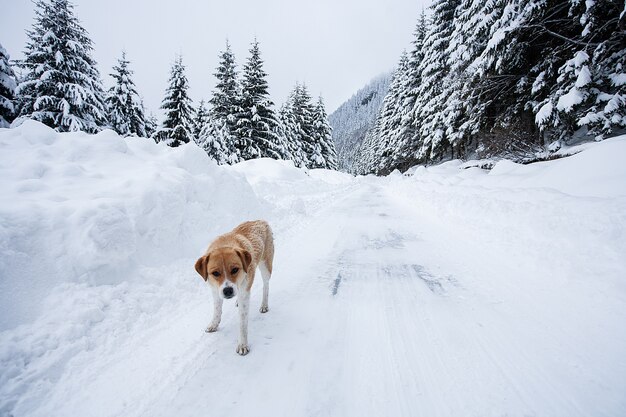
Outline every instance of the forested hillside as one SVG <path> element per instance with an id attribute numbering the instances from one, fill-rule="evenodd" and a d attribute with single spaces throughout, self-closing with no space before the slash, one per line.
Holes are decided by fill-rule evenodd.
<path id="1" fill-rule="evenodd" d="M 329 122 L 333 130 L 332 134 L 337 152 L 339 167 L 342 171 L 352 172 L 354 158 L 366 135 L 373 125 L 377 118 L 384 98 L 387 93 L 392 73 L 385 73 L 375 78 L 364 87 L 358 91 L 329 116 Z"/>
<path id="2" fill-rule="evenodd" d="M 522 161 L 528 160 L 545 145 L 552 144 L 551 149 L 558 148 L 561 141 L 576 139 L 600 140 L 623 132 L 626 125 L 626 75 L 624 67 L 626 58 L 625 3 L 615 0 L 582 1 L 574 0 L 495 0 L 434 0 L 430 17 L 422 15 L 418 20 L 411 49 L 401 57 L 374 129 L 369 132 L 357 158 L 356 171 L 362 173 L 372 172 L 382 174 L 421 163 L 427 164 L 451 158 L 474 156 L 482 157 L 503 156 Z"/>

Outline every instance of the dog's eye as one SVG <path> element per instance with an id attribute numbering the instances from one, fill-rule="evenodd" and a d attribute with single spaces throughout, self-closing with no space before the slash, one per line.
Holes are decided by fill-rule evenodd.
<path id="1" fill-rule="evenodd" d="M 215 277 L 219 277 L 220 275 L 221 274 L 217 271 L 215 271 L 211 274 Z"/>
<path id="2" fill-rule="evenodd" d="M 239 270 L 239 268 L 236 268 L 236 267 L 232 269 L 231 272 L 232 275 L 236 274 Z"/>

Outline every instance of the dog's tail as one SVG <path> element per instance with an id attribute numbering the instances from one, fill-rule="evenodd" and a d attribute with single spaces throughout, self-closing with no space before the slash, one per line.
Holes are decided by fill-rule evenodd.
<path id="1" fill-rule="evenodd" d="M 264 256 L 266 265 L 271 275 L 273 265 L 274 251 L 274 240 L 273 231 L 270 225 L 265 221 L 261 221 L 266 229 L 265 232 L 266 239 L 265 240 L 265 252 Z"/>

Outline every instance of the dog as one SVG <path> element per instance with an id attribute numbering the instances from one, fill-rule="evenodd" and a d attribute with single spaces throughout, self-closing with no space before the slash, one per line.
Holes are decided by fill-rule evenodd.
<path id="1" fill-rule="evenodd" d="M 259 267 L 263 281 L 263 295 L 260 313 L 266 313 L 269 309 L 268 303 L 269 287 L 269 282 L 272 273 L 274 250 L 273 233 L 268 223 L 262 220 L 244 222 L 230 232 L 217 237 L 209 246 L 205 253 L 195 262 L 195 269 L 212 289 L 214 310 L 211 322 L 205 332 L 216 332 L 221 320 L 223 300 L 237 296 L 237 303 L 240 319 L 240 327 L 238 343 L 236 351 L 240 356 L 250 353 L 247 338 L 250 290 L 254 281 L 256 268 Z"/>

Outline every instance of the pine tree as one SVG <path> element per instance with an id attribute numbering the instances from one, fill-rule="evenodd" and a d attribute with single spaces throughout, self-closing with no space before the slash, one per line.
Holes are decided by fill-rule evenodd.
<path id="1" fill-rule="evenodd" d="M 336 170 L 338 166 L 337 160 L 337 156 L 332 135 L 332 129 L 329 124 L 327 115 L 322 97 L 320 96 L 314 110 L 313 123 L 313 127 L 315 134 L 316 141 L 320 142 L 321 150 L 321 154 L 324 161 L 324 165 L 323 168 Z"/>
<path id="2" fill-rule="evenodd" d="M 423 144 L 420 153 L 432 159 L 441 157 L 446 150 L 449 144 L 444 123 L 442 110 L 447 98 L 444 94 L 444 87 L 449 70 L 446 60 L 445 52 L 453 35 L 456 10 L 460 2 L 459 0 L 435 0 L 431 7 L 433 12 L 432 21 L 424 40 L 424 56 L 421 75 L 422 79 L 422 87 L 419 91 L 419 96 L 424 98 L 414 111 L 418 120 L 420 120 L 420 135 L 423 139 Z"/>
<path id="3" fill-rule="evenodd" d="M 36 4 L 36 18 L 32 30 L 28 31 L 29 40 L 24 53 L 25 58 L 20 64 L 27 72 L 24 79 L 18 86 L 17 93 L 20 97 L 20 116 L 37 120 L 59 131 L 77 131 L 96 132 L 106 125 L 106 114 L 104 102 L 104 94 L 96 62 L 91 58 L 92 42 L 87 33 L 73 13 L 73 4 L 66 0 L 37 0 Z"/>
<path id="4" fill-rule="evenodd" d="M 407 59 L 405 73 L 401 74 L 398 87 L 402 92 L 397 99 L 398 125 L 394 131 L 387 148 L 392 147 L 396 150 L 388 149 L 386 159 L 380 162 L 384 171 L 389 172 L 397 168 L 405 169 L 414 164 L 418 161 L 417 155 L 422 143 L 419 132 L 419 122 L 415 114 L 415 107 L 420 99 L 420 89 L 422 85 L 422 66 L 424 58 L 424 43 L 427 31 L 426 14 L 422 11 L 414 32 L 411 51 Z"/>
<path id="5" fill-rule="evenodd" d="M 225 119 L 214 119 L 210 118 L 201 131 L 198 141 L 198 144 L 204 149 L 211 159 L 215 160 L 219 165 L 228 164 L 232 164 L 240 162 L 231 136 L 230 131 Z"/>
<path id="6" fill-rule="evenodd" d="M 626 128 L 626 30 L 626 11 L 619 2 L 610 0 L 600 0 L 592 2 L 584 2 L 585 8 L 580 5 L 576 16 L 581 25 L 580 40 L 573 49 L 570 60 L 559 70 L 561 74 L 568 74 L 563 80 L 560 90 L 566 94 L 557 98 L 557 110 L 562 103 L 560 120 L 567 115 L 575 124 L 576 128 L 583 127 L 587 128 L 588 134 L 600 139 L 608 136 L 616 130 Z M 571 104 L 569 112 L 565 104 Z"/>
<path id="7" fill-rule="evenodd" d="M 146 124 L 143 103 L 137 92 L 135 85 L 132 79 L 133 72 L 128 67 L 130 63 L 126 58 L 125 52 L 122 52 L 122 57 L 118 60 L 118 64 L 112 68 L 114 72 L 110 74 L 115 80 L 115 85 L 109 89 L 108 95 L 106 101 L 109 114 L 109 122 L 112 128 L 119 134 L 125 136 L 135 136 L 146 137 Z"/>
<path id="8" fill-rule="evenodd" d="M 236 116 L 240 111 L 240 89 L 238 80 L 234 55 L 231 50 L 230 45 L 227 40 L 225 50 L 219 54 L 220 61 L 217 69 L 214 75 L 217 79 L 217 83 L 210 100 L 211 107 L 210 112 L 210 117 L 215 126 L 219 126 L 220 135 L 220 139 L 226 141 L 223 145 L 224 149 L 235 149 L 234 144 L 236 137 L 237 120 Z M 241 156 L 237 151 L 234 156 L 230 155 L 229 160 L 235 163 L 241 161 Z"/>
<path id="9" fill-rule="evenodd" d="M 203 128 L 206 126 L 209 121 L 209 114 L 205 106 L 205 101 L 201 100 L 197 109 L 195 112 L 195 116 L 193 120 L 193 135 L 195 140 L 199 142 Z"/>
<path id="10" fill-rule="evenodd" d="M 269 99 L 268 86 L 266 79 L 267 74 L 263 69 L 263 62 L 260 56 L 259 43 L 255 40 L 252 44 L 249 57 L 243 71 L 242 89 L 236 121 L 236 140 L 235 145 L 241 158 L 245 160 L 263 157 L 278 159 L 285 158 L 286 150 L 281 147 L 281 142 L 276 133 L 278 122 L 272 107 L 274 103 Z"/>
<path id="11" fill-rule="evenodd" d="M 378 153 L 378 144 L 380 140 L 380 136 L 377 129 L 380 119 L 377 119 L 371 129 L 367 131 L 363 140 L 356 151 L 351 172 L 357 175 L 366 175 L 373 172 L 373 167 L 375 164 L 373 160 L 375 158 L 372 156 Z"/>
<path id="12" fill-rule="evenodd" d="M 151 114 L 146 118 L 145 123 L 146 137 L 151 138 L 152 138 L 155 132 L 157 131 L 158 127 L 158 121 L 156 117 L 153 113 L 149 113 Z"/>
<path id="13" fill-rule="evenodd" d="M 179 56 L 175 61 L 172 67 L 170 76 L 169 85 L 166 91 L 166 95 L 162 103 L 161 108 L 166 112 L 164 121 L 161 128 L 156 131 L 153 136 L 157 142 L 165 142 L 168 146 L 176 147 L 193 139 L 193 127 L 192 123 L 193 109 L 191 105 L 191 101 L 187 93 L 189 87 L 185 72 L 185 68 L 182 62 L 182 57 Z"/>
<path id="14" fill-rule="evenodd" d="M 372 172 L 377 174 L 387 172 L 395 153 L 397 152 L 401 136 L 404 131 L 403 116 L 407 110 L 403 104 L 408 94 L 410 68 L 408 54 L 404 50 L 393 76 L 389 90 L 383 101 L 381 112 L 375 127 L 367 138 L 367 143 L 363 143 L 361 154 L 365 161 L 360 166 L 360 173 L 367 173 Z"/>
<path id="15" fill-rule="evenodd" d="M 305 84 L 297 84 L 294 89 L 290 98 L 291 102 L 290 104 L 294 119 L 295 136 L 299 144 L 299 148 L 302 158 L 302 163 L 308 168 L 325 167 L 325 162 L 322 156 L 321 144 L 315 140 L 314 133 L 314 109 L 311 101 L 311 97 Z"/>
<path id="16" fill-rule="evenodd" d="M 281 107 L 278 114 L 279 123 L 278 130 L 279 137 L 283 138 L 287 152 L 287 159 L 293 161 L 295 166 L 304 168 L 306 159 L 298 133 L 298 127 L 293 108 L 293 92 Z"/>
<path id="17" fill-rule="evenodd" d="M 17 86 L 14 72 L 10 64 L 10 56 L 0 43 L 0 128 L 5 128 L 9 127 L 10 123 L 13 119 L 15 115 L 15 106 L 14 102 L 15 98 L 15 91 Z"/>

